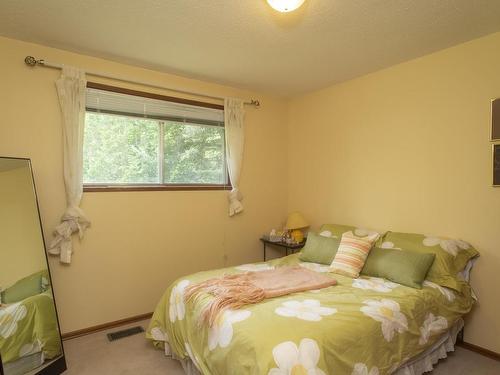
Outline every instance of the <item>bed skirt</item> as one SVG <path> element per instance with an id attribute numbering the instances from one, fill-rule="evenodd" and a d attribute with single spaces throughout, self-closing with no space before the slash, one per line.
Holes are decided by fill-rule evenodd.
<path id="1" fill-rule="evenodd" d="M 43 352 L 38 352 L 28 356 L 22 357 L 12 362 L 4 364 L 4 370 L 5 374 L 14 375 L 18 375 L 25 374 L 43 365 L 44 361 L 44 356 Z"/>
<path id="2" fill-rule="evenodd" d="M 419 355 L 407 361 L 396 369 L 391 375 L 420 375 L 433 370 L 435 364 L 441 359 L 447 358 L 447 353 L 455 350 L 455 345 L 457 337 L 464 325 L 463 319 L 459 319 L 434 345 Z M 176 357 L 171 351 L 167 342 L 165 342 L 165 354 L 180 362 L 186 375 L 202 375 L 190 359 L 181 359 Z"/>
<path id="3" fill-rule="evenodd" d="M 459 319 L 432 347 L 406 362 L 395 371 L 392 375 L 419 375 L 433 370 L 435 364 L 441 359 L 447 358 L 447 353 L 455 350 L 455 345 L 458 334 L 464 326 L 464 322 L 463 319 Z"/>

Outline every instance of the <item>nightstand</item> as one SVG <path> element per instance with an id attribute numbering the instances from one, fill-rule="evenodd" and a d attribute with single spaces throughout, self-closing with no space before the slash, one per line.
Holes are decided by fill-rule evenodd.
<path id="1" fill-rule="evenodd" d="M 277 247 L 283 249 L 284 247 L 286 254 L 287 255 L 292 254 L 304 247 L 305 243 L 306 243 L 306 239 L 305 238 L 303 242 L 295 244 L 288 244 L 284 242 L 274 242 L 269 240 L 268 238 L 263 237 L 259 239 L 263 243 L 263 247 L 264 261 L 266 261 L 266 247 L 267 245 Z"/>

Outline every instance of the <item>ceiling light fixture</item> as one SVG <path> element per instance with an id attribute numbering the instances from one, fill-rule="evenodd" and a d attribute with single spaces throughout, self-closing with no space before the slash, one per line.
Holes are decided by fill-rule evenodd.
<path id="1" fill-rule="evenodd" d="M 268 3 L 271 7 L 280 12 L 290 12 L 295 10 L 299 8 L 305 1 L 306 0 L 267 0 Z"/>

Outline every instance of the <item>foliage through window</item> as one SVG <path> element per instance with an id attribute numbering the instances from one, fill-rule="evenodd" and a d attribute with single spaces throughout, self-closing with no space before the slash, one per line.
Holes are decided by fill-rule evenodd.
<path id="1" fill-rule="evenodd" d="M 97 90 L 89 93 L 88 88 L 87 97 L 87 108 L 84 137 L 83 164 L 83 177 L 85 185 L 102 185 L 106 186 L 123 185 L 227 185 L 228 181 L 225 159 L 225 143 L 223 122 L 200 118 L 203 113 L 203 109 L 197 112 L 195 118 L 178 117 L 179 113 L 153 107 L 152 99 L 132 98 L 128 95 L 112 93 L 102 93 Z M 166 102 L 169 109 L 173 104 L 178 111 L 179 105 Z M 143 110 L 142 116 L 138 112 L 139 108 Z M 145 102 L 150 106 L 147 112 Z M 140 105 L 131 101 L 140 101 Z M 99 95 L 103 97 L 94 99 Z"/>

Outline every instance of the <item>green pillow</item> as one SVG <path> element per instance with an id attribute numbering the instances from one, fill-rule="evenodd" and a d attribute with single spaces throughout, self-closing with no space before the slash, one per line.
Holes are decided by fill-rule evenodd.
<path id="1" fill-rule="evenodd" d="M 328 232 L 324 234 L 328 234 L 331 237 L 337 238 L 340 240 L 342 236 L 342 234 L 346 232 L 353 231 L 357 228 L 356 227 L 348 225 L 332 224 L 323 224 L 320 229 L 319 233 L 321 233 Z"/>
<path id="2" fill-rule="evenodd" d="M 385 278 L 391 281 L 417 289 L 421 289 L 424 280 L 435 259 L 435 254 L 429 253 L 419 253 L 412 251 L 403 251 L 395 249 L 385 249 L 374 247 L 370 252 L 363 268 L 361 274 L 369 276 Z"/>
<path id="3" fill-rule="evenodd" d="M 39 272 L 24 278 L 18 281 L 10 287 L 1 292 L 1 299 L 2 303 L 13 303 L 18 302 L 27 298 L 34 295 L 41 293 L 42 283 L 42 272 Z"/>
<path id="4" fill-rule="evenodd" d="M 380 243 L 380 240 L 383 236 L 384 232 L 374 231 L 376 230 L 370 230 L 363 228 L 349 225 L 337 224 L 323 224 L 320 229 L 319 233 L 322 234 L 328 235 L 332 237 L 337 237 L 341 240 L 342 235 L 347 232 L 352 231 L 354 235 L 360 237 L 364 237 L 374 233 L 378 233 L 380 237 L 375 244 L 377 247 Z"/>
<path id="5" fill-rule="evenodd" d="M 458 275 L 465 267 L 469 260 L 480 254 L 471 245 L 464 241 L 441 237 L 429 236 L 421 234 L 393 232 L 387 232 L 384 237 L 380 246 L 385 249 L 397 249 L 405 251 L 412 251 L 424 254 L 435 254 L 435 260 L 432 265 L 427 276 L 428 280 L 442 286 L 461 292 L 464 284 L 466 284 Z"/>
<path id="6" fill-rule="evenodd" d="M 306 244 L 302 250 L 299 259 L 306 262 L 311 262 L 323 264 L 330 265 L 336 253 L 340 243 L 340 238 L 335 238 L 322 236 L 315 233 L 309 232 L 307 238 Z"/>

